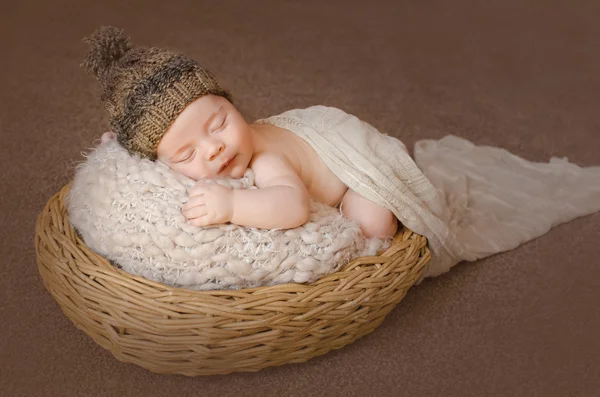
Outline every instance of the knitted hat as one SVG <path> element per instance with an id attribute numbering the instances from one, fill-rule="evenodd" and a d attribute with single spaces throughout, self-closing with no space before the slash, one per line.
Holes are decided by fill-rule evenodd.
<path id="1" fill-rule="evenodd" d="M 183 55 L 159 48 L 133 48 L 128 38 L 123 36 L 123 30 L 112 27 L 102 27 L 83 40 L 90 45 L 90 50 L 82 66 L 97 77 L 102 87 L 101 98 L 109 114 L 111 128 L 116 133 L 118 142 L 130 152 L 139 154 L 143 157 L 155 160 L 157 147 L 161 139 L 180 113 L 192 102 L 203 95 L 212 94 L 222 96 L 231 101 L 231 95 L 219 86 L 213 75 L 199 63 Z"/>

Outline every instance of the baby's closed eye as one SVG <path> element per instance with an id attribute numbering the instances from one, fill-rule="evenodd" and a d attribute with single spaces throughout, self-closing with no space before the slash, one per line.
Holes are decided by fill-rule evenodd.
<path id="1" fill-rule="evenodd" d="M 216 122 L 211 130 L 212 133 L 220 132 L 225 127 L 225 123 L 227 119 L 227 116 L 224 117 L 220 119 L 222 120 Z"/>
<path id="2" fill-rule="evenodd" d="M 184 155 L 182 160 L 177 161 L 177 163 L 186 163 L 190 161 L 194 158 L 196 154 L 196 150 L 194 150 Z"/>

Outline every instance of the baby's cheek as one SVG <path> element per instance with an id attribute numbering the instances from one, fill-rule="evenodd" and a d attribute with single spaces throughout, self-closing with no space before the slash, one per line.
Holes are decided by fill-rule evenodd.
<path id="1" fill-rule="evenodd" d="M 210 171 L 206 169 L 202 165 L 198 164 L 194 161 L 189 163 L 182 167 L 179 172 L 192 179 L 196 181 L 207 178 L 211 178 L 217 175 L 211 175 Z"/>
<path id="2" fill-rule="evenodd" d="M 172 164 L 167 166 L 174 172 L 178 174 L 183 175 L 189 178 L 194 179 L 190 174 L 188 170 L 184 167 L 178 164 Z"/>
<path id="3" fill-rule="evenodd" d="M 202 177 L 197 171 L 190 167 L 186 167 L 180 171 L 183 174 L 189 178 L 190 178 L 196 181 L 202 178 Z"/>

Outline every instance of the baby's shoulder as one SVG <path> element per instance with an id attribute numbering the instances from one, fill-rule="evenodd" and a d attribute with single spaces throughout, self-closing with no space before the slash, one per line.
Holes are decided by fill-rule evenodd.
<path id="1" fill-rule="evenodd" d="M 276 152 L 262 152 L 255 155 L 249 165 L 256 175 L 260 174 L 265 175 L 286 174 L 292 172 L 296 173 L 294 168 L 286 156 Z"/>
<path id="2" fill-rule="evenodd" d="M 250 164 L 250 167 L 254 173 L 255 179 L 255 183 L 257 187 L 265 187 L 275 184 L 279 181 L 285 180 L 300 183 L 301 181 L 300 177 L 295 168 L 287 158 L 277 153 L 269 152 L 264 152 L 255 156 Z"/>

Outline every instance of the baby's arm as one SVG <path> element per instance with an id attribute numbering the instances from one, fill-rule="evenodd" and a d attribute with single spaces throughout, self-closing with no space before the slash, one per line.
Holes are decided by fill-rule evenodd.
<path id="1" fill-rule="evenodd" d="M 254 190 L 241 189 L 232 191 L 232 211 L 231 222 L 238 225 L 269 229 L 280 228 L 286 229 L 300 226 L 308 220 L 309 212 L 309 194 L 304 184 L 291 165 L 281 158 L 270 154 L 262 154 L 252 163 L 252 168 L 255 174 L 255 183 L 258 189 Z"/>
<path id="2" fill-rule="evenodd" d="M 261 154 L 259 158 L 255 159 L 252 166 L 255 176 L 255 185 L 259 188 L 254 190 L 239 189 L 231 190 L 217 184 L 200 183 L 191 189 L 188 202 L 183 206 L 183 215 L 188 219 L 190 224 L 197 226 L 206 226 L 230 222 L 238 225 L 268 229 L 287 229 L 297 227 L 303 224 L 308 220 L 309 212 L 309 197 L 306 187 L 290 165 L 284 160 L 272 155 Z"/>

